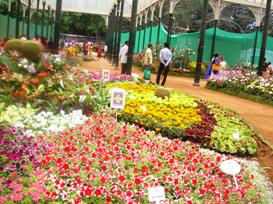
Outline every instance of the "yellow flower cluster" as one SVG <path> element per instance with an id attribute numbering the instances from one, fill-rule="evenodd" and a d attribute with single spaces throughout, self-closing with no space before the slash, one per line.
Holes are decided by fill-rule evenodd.
<path id="1" fill-rule="evenodd" d="M 113 83 L 107 84 L 107 88 L 109 89 L 114 88 L 120 88 L 125 90 L 129 92 L 140 93 L 155 93 L 153 92 L 157 89 L 155 88 L 157 87 L 145 84 L 137 84 L 133 82 L 125 82 L 123 83 Z"/>
<path id="2" fill-rule="evenodd" d="M 191 126 L 196 123 L 201 122 L 201 117 L 198 113 L 197 105 L 194 98 L 183 94 L 183 93 L 172 91 L 170 98 L 163 99 L 155 96 L 154 95 L 156 88 L 155 86 L 147 85 L 140 85 L 127 82 L 126 83 L 112 84 L 108 84 L 106 88 L 121 88 L 127 90 L 128 94 L 126 100 L 126 104 L 124 112 L 126 115 L 133 116 L 134 122 L 138 123 L 147 127 L 156 127 L 156 131 L 161 129 L 158 127 L 171 128 L 178 128 L 184 129 Z"/>

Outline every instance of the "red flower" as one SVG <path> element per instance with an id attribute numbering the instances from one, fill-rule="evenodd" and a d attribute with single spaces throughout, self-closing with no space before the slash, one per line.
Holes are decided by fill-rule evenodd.
<path id="1" fill-rule="evenodd" d="M 141 184 L 141 179 L 137 178 L 135 178 L 135 184 L 137 185 Z"/>
<path id="2" fill-rule="evenodd" d="M 206 193 L 205 189 L 199 188 L 199 193 L 200 195 L 204 195 Z"/>
<path id="3" fill-rule="evenodd" d="M 107 196 L 106 201 L 108 203 L 112 202 L 112 200 L 109 196 L 108 198 Z"/>
<path id="4" fill-rule="evenodd" d="M 97 189 L 96 189 L 94 193 L 96 196 L 101 196 L 101 190 Z"/>
<path id="5" fill-rule="evenodd" d="M 55 69 L 51 66 L 46 62 L 45 61 L 44 65 L 49 71 L 53 71 Z"/>
<path id="6" fill-rule="evenodd" d="M 35 78 L 33 80 L 32 78 L 32 83 L 35 84 L 39 83 L 39 79 Z"/>
<path id="7" fill-rule="evenodd" d="M 192 179 L 192 183 L 195 187 L 197 184 L 197 180 L 196 179 Z"/>
<path id="8" fill-rule="evenodd" d="M 105 171 L 103 172 L 107 171 L 107 167 L 106 166 L 102 166 L 102 171 Z"/>
<path id="9" fill-rule="evenodd" d="M 134 195 L 132 191 L 131 190 L 127 190 L 125 193 L 126 198 L 128 199 L 133 198 Z"/>
<path id="10" fill-rule="evenodd" d="M 8 69 L 8 67 L 6 66 L 0 66 L 0 70 L 3 71 L 7 71 Z"/>
<path id="11" fill-rule="evenodd" d="M 142 171 L 144 171 L 144 172 L 149 170 L 149 167 L 145 166 L 142 166 Z"/>
<path id="12" fill-rule="evenodd" d="M 118 179 L 121 183 L 125 180 L 125 177 L 123 176 L 119 176 Z"/>
<path id="13" fill-rule="evenodd" d="M 103 176 L 100 181 L 103 185 L 104 184 L 106 183 L 106 180 Z"/>
<path id="14" fill-rule="evenodd" d="M 56 162 L 59 164 L 63 162 L 62 158 L 58 158 Z"/>
<path id="15" fill-rule="evenodd" d="M 69 165 L 67 163 L 63 165 L 63 169 L 65 170 L 69 169 Z"/>
<path id="16" fill-rule="evenodd" d="M 88 187 L 85 191 L 85 196 L 91 196 L 92 192 L 93 191 L 89 188 Z"/>
<path id="17" fill-rule="evenodd" d="M 89 88 L 89 91 L 92 96 L 95 92 L 93 88 Z"/>
<path id="18" fill-rule="evenodd" d="M 47 161 L 46 160 L 42 160 L 41 163 L 43 166 L 47 166 Z"/>

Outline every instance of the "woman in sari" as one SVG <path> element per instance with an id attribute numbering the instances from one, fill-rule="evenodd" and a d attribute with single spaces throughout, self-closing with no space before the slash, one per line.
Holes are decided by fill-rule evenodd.
<path id="1" fill-rule="evenodd" d="M 210 64 L 207 70 L 206 69 L 205 78 L 206 79 L 208 80 L 210 77 L 212 73 L 212 71 L 214 75 L 218 75 L 219 71 L 220 70 L 216 71 L 218 70 L 213 70 L 214 67 L 219 66 L 220 61 L 219 58 L 219 54 L 214 54 Z"/>

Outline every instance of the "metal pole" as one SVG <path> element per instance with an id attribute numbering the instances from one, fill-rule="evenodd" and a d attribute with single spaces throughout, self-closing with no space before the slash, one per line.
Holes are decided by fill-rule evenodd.
<path id="1" fill-rule="evenodd" d="M 22 24 L 22 35 L 24 35 L 24 32 L 25 28 L 24 30 L 25 26 L 25 10 L 23 10 Z"/>
<path id="2" fill-rule="evenodd" d="M 60 32 L 61 20 L 62 4 L 62 0 L 57 0 L 56 3 L 55 20 L 54 37 L 54 49 L 57 51 L 59 47 Z"/>
<path id="3" fill-rule="evenodd" d="M 137 52 L 140 52 L 140 39 L 141 31 L 141 29 L 142 31 L 141 26 L 139 26 L 138 31 L 138 39 Z"/>
<path id="4" fill-rule="evenodd" d="M 48 9 L 47 22 L 46 36 L 47 39 L 49 39 L 49 29 L 50 15 L 50 7 L 51 9 L 50 5 L 48 5 Z"/>
<path id="5" fill-rule="evenodd" d="M 111 27 L 110 32 L 109 49 L 109 61 L 110 61 L 112 60 L 113 48 L 114 30 L 114 19 L 115 11 L 113 7 L 111 14 L 111 25 L 110 23 Z"/>
<path id="6" fill-rule="evenodd" d="M 35 29 L 35 37 L 39 36 L 38 35 L 38 25 L 39 11 L 39 6 L 40 2 L 39 4 L 40 0 L 37 0 L 36 16 Z"/>
<path id="7" fill-rule="evenodd" d="M 127 75 L 131 75 L 132 70 L 133 56 L 135 44 L 136 30 L 136 26 L 137 10 L 138 0 L 133 0 L 132 5 L 131 18 L 130 31 L 129 42 L 128 59 L 127 65 L 126 72 Z"/>
<path id="8" fill-rule="evenodd" d="M 17 0 L 17 4 L 16 17 L 16 38 L 19 38 L 19 33 L 20 19 L 20 7 L 21 1 L 19 0 Z"/>
<path id="9" fill-rule="evenodd" d="M 116 23 L 115 21 L 115 33 L 114 48 L 114 57 L 113 64 L 116 65 L 118 54 L 118 43 L 117 45 L 118 41 L 119 33 L 118 34 L 119 25 L 120 9 L 120 0 L 118 0 L 117 11 L 117 15 L 115 19 Z"/>
<path id="10" fill-rule="evenodd" d="M 44 0 L 42 3 L 43 7 L 42 12 L 42 19 L 41 32 L 41 37 L 44 37 L 44 18 L 45 16 L 44 15 L 46 2 Z"/>
<path id="11" fill-rule="evenodd" d="M 150 32 L 149 39 L 149 43 L 151 43 L 152 36 L 153 28 L 153 22 L 151 20 L 150 27 Z"/>
<path id="12" fill-rule="evenodd" d="M 206 25 L 207 18 L 208 6 L 208 0 L 204 0 L 203 3 L 202 18 L 200 28 L 200 37 L 198 49 L 197 63 L 195 73 L 194 84 L 192 85 L 196 86 L 200 86 L 200 81 L 201 69 L 203 56 L 204 44 L 205 39 Z"/>
<path id="13" fill-rule="evenodd" d="M 158 29 L 157 36 L 157 44 L 161 43 L 159 42 L 160 40 L 160 35 L 161 21 L 161 17 L 159 17 Z"/>
<path id="14" fill-rule="evenodd" d="M 123 17 L 124 4 L 124 0 L 121 0 L 121 4 L 120 15 L 119 20 L 118 31 L 118 35 L 117 50 L 116 64 L 116 68 L 118 66 L 119 62 L 119 57 L 118 57 L 120 49 L 121 40 L 121 36 L 122 32 L 121 30 Z"/>
<path id="15" fill-rule="evenodd" d="M 252 70 L 255 62 L 256 49 L 257 45 L 258 34 L 259 30 L 259 26 L 256 26 L 255 38 L 254 42 L 254 46 L 252 60 L 252 64 L 251 62 Z"/>
<path id="16" fill-rule="evenodd" d="M 53 40 L 53 34 L 54 20 L 54 12 L 52 9 L 51 22 L 51 33 L 50 31 L 51 35 L 51 39 Z"/>
<path id="17" fill-rule="evenodd" d="M 147 28 L 145 21 L 143 26 L 144 28 L 143 27 L 144 31 L 144 34 L 142 44 L 142 50 L 145 49 L 145 45 L 146 35 L 146 26 Z"/>
<path id="18" fill-rule="evenodd" d="M 8 12 L 7 25 L 7 36 L 5 37 L 9 38 L 9 32 L 10 28 L 9 30 L 10 26 L 10 20 L 11 8 L 11 4 L 10 0 L 9 0 L 8 4 L 9 2 L 8 8 Z"/>
<path id="19" fill-rule="evenodd" d="M 262 74 L 264 67 L 264 63 L 266 48 L 267 37 L 269 25 L 269 21 L 271 10 L 271 4 L 272 0 L 267 0 L 266 9 L 266 11 L 264 21 L 264 28 L 263 32 L 262 43 L 260 53 L 259 65 L 257 74 L 260 76 L 262 76 Z"/>
<path id="20" fill-rule="evenodd" d="M 116 17 L 117 11 L 117 5 L 114 5 L 114 10 L 113 25 L 113 41 L 111 42 L 112 44 L 112 48 L 111 59 L 111 63 L 113 63 L 115 55 L 115 49 L 116 33 L 116 19 L 117 15 Z"/>
<path id="21" fill-rule="evenodd" d="M 28 40 L 30 37 L 30 17 L 31 9 L 30 11 L 31 7 L 31 0 L 28 0 L 28 7 L 27 22 L 27 36 Z"/>
<path id="22" fill-rule="evenodd" d="M 172 28 L 173 19 L 173 15 L 171 12 L 169 15 L 168 31 L 167 41 L 169 44 L 170 45 L 171 38 Z"/>
<path id="23" fill-rule="evenodd" d="M 218 20 L 217 19 L 213 20 L 215 21 L 214 28 L 213 37 L 212 41 L 211 56 L 211 60 L 213 57 L 215 46 L 216 34 L 217 28 L 217 24 Z"/>

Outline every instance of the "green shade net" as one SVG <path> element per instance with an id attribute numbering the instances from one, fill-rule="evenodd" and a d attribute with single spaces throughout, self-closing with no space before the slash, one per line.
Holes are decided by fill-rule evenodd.
<path id="1" fill-rule="evenodd" d="M 0 39 L 3 39 L 7 37 L 7 28 L 8 16 L 0 14 L 0 23 L 1 27 L 0 32 Z M 15 37 L 16 23 L 16 19 L 10 17 L 9 36 L 10 38 L 14 38 Z M 23 35 L 22 34 L 26 35 L 27 33 L 27 24 L 25 20 L 24 24 L 21 20 L 20 22 L 19 31 L 19 35 Z M 35 36 L 35 24 L 31 23 L 30 24 L 30 39 L 34 38 Z M 42 26 L 38 25 L 38 35 L 42 36 L 41 35 L 41 27 Z M 49 25 L 48 32 L 49 32 L 48 36 L 51 37 L 51 25 Z M 46 36 L 46 32 L 47 28 L 45 24 L 44 29 L 44 36 Z M 53 25 L 53 29 L 52 33 L 54 33 L 54 27 Z"/>
<path id="2" fill-rule="evenodd" d="M 215 42 L 214 53 L 218 53 L 225 58 L 228 64 L 232 65 L 238 63 L 243 63 L 252 62 L 255 38 L 255 33 L 242 34 L 227 32 L 217 28 Z M 176 34 L 171 36 L 171 46 L 172 48 L 176 47 L 182 50 L 186 48 L 190 48 L 196 53 L 191 58 L 191 60 L 196 60 L 197 56 L 198 45 L 199 39 L 199 31 L 194 33 Z M 150 35 L 151 27 L 146 27 L 146 34 L 144 39 L 144 29 L 138 30 L 136 34 L 135 46 L 134 49 L 135 53 L 139 53 L 146 48 L 150 41 L 155 47 L 157 41 L 158 29 L 158 25 L 152 27 L 152 35 L 150 40 Z M 210 61 L 211 56 L 214 28 L 206 29 L 205 43 L 203 57 L 203 61 L 206 62 Z M 273 62 L 273 38 L 268 35 L 267 42 L 267 46 L 266 55 L 267 61 Z M 262 39 L 262 34 L 260 31 L 258 34 L 256 50 L 255 55 L 255 59 L 254 64 L 257 65 L 259 60 L 260 50 Z M 162 46 L 166 42 L 167 36 L 167 32 L 162 25 L 160 25 L 159 42 Z M 125 41 L 129 39 L 129 33 L 123 33 L 121 38 L 121 42 L 123 45 Z M 145 45 L 143 47 L 143 40 Z"/>

